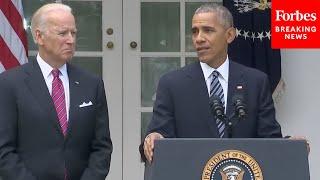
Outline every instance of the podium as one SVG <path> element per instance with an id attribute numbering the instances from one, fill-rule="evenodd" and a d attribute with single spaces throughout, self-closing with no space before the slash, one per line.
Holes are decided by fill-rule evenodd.
<path id="1" fill-rule="evenodd" d="M 310 180 L 309 171 L 308 154 L 305 141 L 300 140 L 278 139 L 205 139 L 191 139 L 173 138 L 171 139 L 162 139 L 155 142 L 154 154 L 152 164 L 146 163 L 145 168 L 145 180 L 237 180 Z"/>

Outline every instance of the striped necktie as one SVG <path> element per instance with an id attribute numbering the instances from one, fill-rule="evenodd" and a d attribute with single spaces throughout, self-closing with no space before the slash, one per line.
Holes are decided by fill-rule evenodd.
<path id="1" fill-rule="evenodd" d="M 61 127 L 63 135 L 66 136 L 67 128 L 68 124 L 67 119 L 67 115 L 66 106 L 64 89 L 63 84 L 60 78 L 59 77 L 60 71 L 57 69 L 53 69 L 51 73 L 52 73 L 53 77 L 52 86 L 52 94 L 51 94 L 55 107 L 59 121 L 59 123 Z M 64 174 L 64 180 L 67 180 L 67 171 L 65 167 Z"/>
<path id="2" fill-rule="evenodd" d="M 223 106 L 225 106 L 224 97 L 223 89 L 218 79 L 219 73 L 219 72 L 215 70 L 215 71 L 212 72 L 211 77 L 212 75 L 212 80 L 210 86 L 210 96 L 215 95 L 219 97 L 221 101 Z M 216 119 L 217 128 L 219 133 L 218 133 L 220 138 L 222 138 L 224 136 L 225 124 L 222 120 L 218 119 Z"/>
<path id="3" fill-rule="evenodd" d="M 67 113 L 66 108 L 65 95 L 62 81 L 61 80 L 59 77 L 60 71 L 57 69 L 53 69 L 52 72 L 53 77 L 52 86 L 52 94 L 51 94 L 55 107 L 59 121 L 64 137 L 66 135 L 68 123 L 67 120 Z"/>

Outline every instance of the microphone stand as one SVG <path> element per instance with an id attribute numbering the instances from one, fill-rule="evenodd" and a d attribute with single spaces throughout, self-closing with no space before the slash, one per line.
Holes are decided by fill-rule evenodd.
<path id="1" fill-rule="evenodd" d="M 237 122 L 235 123 L 233 123 L 233 119 L 236 119 L 236 116 L 234 112 L 231 117 L 232 118 L 228 118 L 224 113 L 225 112 L 219 111 L 222 112 L 218 114 L 220 115 L 214 115 L 215 119 L 217 119 L 223 122 L 224 123 L 225 123 L 226 130 L 228 137 L 228 138 L 232 138 L 233 134 L 233 128 L 234 124 L 237 124 Z"/>
<path id="2" fill-rule="evenodd" d="M 227 130 L 228 138 L 232 138 L 233 134 L 233 125 L 232 118 L 230 118 L 226 117 L 225 120 L 225 124 L 227 128 Z"/>
<path id="3" fill-rule="evenodd" d="M 231 138 L 233 137 L 233 127 L 235 127 L 238 123 L 239 121 L 244 119 L 246 117 L 242 116 L 239 116 L 235 113 L 233 113 L 230 118 L 227 118 L 226 116 L 225 121 L 226 125 L 228 134 L 228 137 Z"/>

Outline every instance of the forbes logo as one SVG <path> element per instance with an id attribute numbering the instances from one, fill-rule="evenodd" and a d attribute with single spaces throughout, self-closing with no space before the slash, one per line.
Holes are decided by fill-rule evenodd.
<path id="1" fill-rule="evenodd" d="M 294 12 L 288 13 L 283 10 L 276 10 L 276 17 L 275 21 L 316 21 L 317 19 L 317 14 L 315 13 L 300 13 L 299 10 L 297 10 Z"/>

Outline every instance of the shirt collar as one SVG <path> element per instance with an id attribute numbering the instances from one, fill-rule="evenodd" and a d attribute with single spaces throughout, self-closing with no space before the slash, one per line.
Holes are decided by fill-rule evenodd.
<path id="1" fill-rule="evenodd" d="M 53 69 L 48 63 L 41 58 L 39 54 L 37 54 L 37 61 L 39 65 L 41 70 L 44 77 L 47 78 L 51 75 L 51 72 Z M 66 77 L 67 75 L 67 67 L 65 63 L 64 65 L 59 68 L 59 70 L 62 75 L 62 76 Z"/>
<path id="2" fill-rule="evenodd" d="M 216 69 L 209 66 L 208 64 L 201 62 L 200 63 L 204 76 L 205 80 L 207 81 L 210 77 L 210 76 L 214 70 L 217 70 L 222 78 L 223 79 L 227 82 L 228 82 L 229 68 L 229 60 L 228 55 L 224 63 Z"/>

